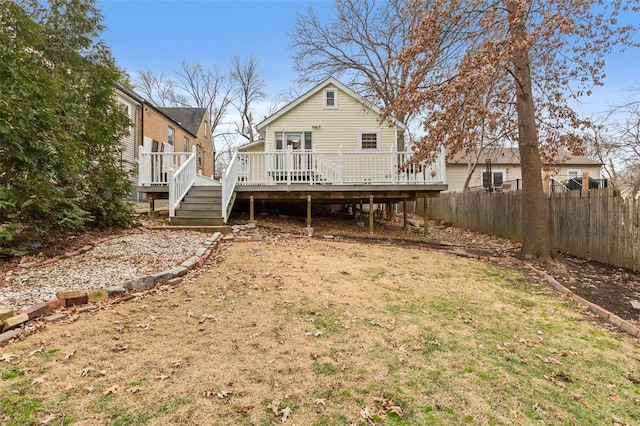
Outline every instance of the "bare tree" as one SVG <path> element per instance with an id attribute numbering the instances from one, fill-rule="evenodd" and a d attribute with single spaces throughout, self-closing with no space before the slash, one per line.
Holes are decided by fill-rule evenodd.
<path id="1" fill-rule="evenodd" d="M 197 63 L 190 63 L 183 59 L 180 69 L 175 71 L 177 81 L 175 85 L 187 95 L 183 97 L 187 100 L 185 106 L 194 106 L 207 109 L 209 115 L 211 132 L 213 134 L 223 118 L 232 99 L 232 90 L 229 76 L 222 73 L 215 67 L 211 68 L 207 68 Z"/>
<path id="2" fill-rule="evenodd" d="M 624 195 L 633 198 L 640 196 L 640 100 L 630 100 L 622 105 L 614 106 L 604 117 L 599 120 L 599 125 L 594 127 L 589 146 L 589 153 L 600 160 L 604 165 L 605 172 L 614 187 L 621 190 Z M 640 94 L 640 90 L 632 90 L 631 93 Z"/>
<path id="3" fill-rule="evenodd" d="M 398 63 L 413 65 L 409 81 L 398 95 L 391 112 L 398 116 L 422 111 L 426 134 L 417 145 L 417 157 L 430 157 L 439 146 L 444 145 L 454 152 L 464 148 L 466 129 L 475 128 L 480 121 L 496 127 L 510 119 L 497 108 L 486 108 L 483 96 L 475 96 L 474 92 L 481 94 L 496 81 L 508 81 L 495 94 L 494 105 L 511 105 L 515 107 L 519 150 L 523 176 L 523 224 L 528 230 L 523 236 L 523 255 L 551 260 L 551 246 L 541 176 L 542 156 L 552 158 L 559 147 L 568 147 L 571 151 L 580 152 L 584 147 L 584 139 L 580 134 L 591 122 L 580 118 L 566 101 L 589 93 L 590 84 L 602 84 L 604 57 L 616 43 L 632 44 L 631 28 L 617 25 L 616 16 L 628 2 L 620 0 L 594 5 L 588 0 L 503 0 L 499 1 L 453 0 L 428 4 L 419 0 L 411 0 L 406 12 L 414 21 L 409 37 L 411 42 L 398 57 Z M 442 56 L 442 35 L 453 29 L 460 37 L 448 50 L 459 54 L 447 56 L 446 66 L 434 68 L 433 61 Z"/>
<path id="4" fill-rule="evenodd" d="M 148 70 L 142 70 L 137 73 L 137 77 L 135 81 L 135 88 L 139 90 L 143 96 L 157 106 L 164 107 L 176 106 L 182 103 L 183 99 L 177 99 L 175 84 L 173 80 L 162 73 L 158 73 Z"/>
<path id="5" fill-rule="evenodd" d="M 305 14 L 297 14 L 295 29 L 289 34 L 293 42 L 294 58 L 294 69 L 299 73 L 299 80 L 301 84 L 317 83 L 331 76 L 346 78 L 345 82 L 374 104 L 381 104 L 385 107 L 391 106 L 395 100 L 400 89 L 406 85 L 412 63 L 392 61 L 409 43 L 407 37 L 414 22 L 403 10 L 406 0 L 391 0 L 384 2 L 372 0 L 336 0 L 335 5 L 335 17 L 329 21 L 322 20 L 311 7 Z M 394 117 L 406 125 L 410 119 L 412 112 L 404 111 Z M 402 137 L 397 144 L 400 151 L 405 149 Z"/>
<path id="6" fill-rule="evenodd" d="M 234 85 L 235 97 L 232 103 L 236 108 L 240 116 L 240 121 L 236 123 L 237 133 L 252 143 L 257 137 L 255 128 L 256 120 L 254 116 L 253 108 L 257 102 L 265 97 L 263 90 L 265 87 L 265 83 L 260 76 L 258 69 L 258 59 L 252 53 L 247 59 L 243 60 L 237 53 L 232 59 L 232 67 L 230 75 Z"/>

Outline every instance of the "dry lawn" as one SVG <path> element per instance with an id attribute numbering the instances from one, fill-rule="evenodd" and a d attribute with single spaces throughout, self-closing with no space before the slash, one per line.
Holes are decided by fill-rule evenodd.
<path id="1" fill-rule="evenodd" d="M 243 425 L 490 424 L 640 425 L 640 349 L 636 340 L 604 329 L 598 321 L 518 269 L 496 266 L 428 251 L 302 238 L 225 244 L 218 255 L 218 263 L 176 288 L 161 287 L 140 298 L 48 327 L 22 341 L 1 348 L 0 423 L 11 425 L 38 424 L 45 419 L 57 424 L 98 425 Z"/>

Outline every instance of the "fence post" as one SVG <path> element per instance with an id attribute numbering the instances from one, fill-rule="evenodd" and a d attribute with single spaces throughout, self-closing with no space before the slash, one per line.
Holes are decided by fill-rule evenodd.
<path id="1" fill-rule="evenodd" d="M 255 219 L 254 218 L 254 197 L 252 194 L 250 197 L 250 222 L 253 223 Z"/>
<path id="2" fill-rule="evenodd" d="M 374 217 L 373 205 L 374 197 L 373 195 L 370 195 L 369 202 L 369 231 L 371 235 L 373 235 Z"/>
<path id="3" fill-rule="evenodd" d="M 307 228 L 310 228 L 312 219 L 311 216 L 311 212 L 312 206 L 311 197 L 309 194 L 307 197 Z"/>
<path id="4" fill-rule="evenodd" d="M 545 172 L 543 178 L 543 192 L 548 195 L 549 193 L 550 195 L 550 178 L 548 174 L 548 173 Z"/>
<path id="5" fill-rule="evenodd" d="M 423 233 L 424 231 L 424 236 L 427 236 L 428 232 L 428 216 L 429 218 L 428 211 L 428 203 L 426 194 L 423 198 L 423 210 L 424 228 Z"/>
<path id="6" fill-rule="evenodd" d="M 588 172 L 584 172 L 582 176 L 581 197 L 586 197 L 588 193 L 589 189 L 589 176 Z"/>

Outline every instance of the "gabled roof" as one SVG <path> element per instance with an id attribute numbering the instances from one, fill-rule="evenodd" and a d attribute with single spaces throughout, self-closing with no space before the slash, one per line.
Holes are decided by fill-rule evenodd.
<path id="1" fill-rule="evenodd" d="M 489 158 L 493 165 L 520 165 L 520 156 L 518 148 L 490 148 L 482 152 L 478 160 L 478 164 L 484 164 Z M 562 165 L 590 165 L 601 166 L 602 163 L 584 156 L 574 155 L 564 149 L 559 149 L 555 159 L 555 164 Z M 467 165 L 467 161 L 469 154 L 461 150 L 451 158 L 446 161 L 447 165 Z"/>
<path id="2" fill-rule="evenodd" d="M 196 135 L 198 134 L 198 130 L 207 111 L 205 108 L 191 108 L 169 107 L 160 107 L 158 109 L 178 123 L 191 134 Z"/>
<path id="3" fill-rule="evenodd" d="M 273 114 L 264 120 L 256 126 L 257 130 L 261 131 L 269 124 L 281 117 L 329 85 L 333 85 L 357 101 L 370 109 L 380 116 L 381 110 L 376 106 L 359 95 L 342 83 L 333 77 L 330 77 L 325 80 Z M 391 119 L 392 123 L 404 130 L 407 126 L 395 119 Z"/>
<path id="4" fill-rule="evenodd" d="M 145 103 L 145 102 L 144 98 L 140 97 L 137 93 L 122 83 L 120 82 L 116 82 L 116 88 L 133 100 L 141 104 Z"/>

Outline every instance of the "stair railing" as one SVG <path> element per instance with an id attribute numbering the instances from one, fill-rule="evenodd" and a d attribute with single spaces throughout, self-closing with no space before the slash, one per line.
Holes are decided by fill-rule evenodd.
<path id="1" fill-rule="evenodd" d="M 169 217 L 175 217 L 176 208 L 190 189 L 194 184 L 197 176 L 196 151 L 196 147 L 194 145 L 192 152 L 184 162 L 177 170 L 171 167 L 169 171 L 168 181 L 169 185 Z"/>
<path id="2" fill-rule="evenodd" d="M 238 161 L 238 153 L 235 152 L 226 170 L 223 172 L 221 181 L 222 189 L 222 211 L 224 223 L 227 223 L 229 212 L 229 206 L 232 201 L 236 185 L 241 168 L 240 161 Z"/>

